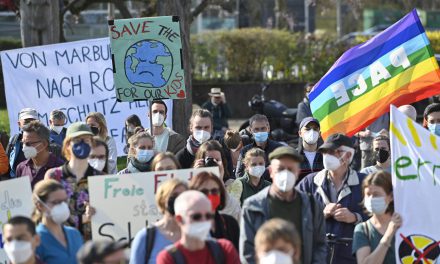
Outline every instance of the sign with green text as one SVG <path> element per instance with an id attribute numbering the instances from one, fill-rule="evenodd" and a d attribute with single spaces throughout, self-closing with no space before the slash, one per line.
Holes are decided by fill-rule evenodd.
<path id="1" fill-rule="evenodd" d="M 93 240 L 125 240 L 131 244 L 131 242 L 138 231 L 147 226 L 150 226 L 162 217 L 157 207 L 155 200 L 155 195 L 159 186 L 166 180 L 175 178 L 187 183 L 194 176 L 201 172 L 206 171 L 219 176 L 219 171 L 218 167 L 206 167 L 204 168 L 184 169 L 176 170 L 116 175 L 96 176 L 88 178 L 90 201 L 91 206 L 96 208 L 96 213 L 92 218 L 92 236 Z"/>
<path id="2" fill-rule="evenodd" d="M 402 215 L 403 225 L 397 230 L 395 240 L 395 249 L 396 263 L 438 263 L 440 252 L 440 234 L 439 223 L 440 215 L 437 210 L 440 199 L 440 138 L 399 111 L 391 105 L 390 137 L 393 169 L 392 173 L 394 202 L 395 211 Z"/>
<path id="3" fill-rule="evenodd" d="M 162 17 L 156 17 L 110 20 L 109 24 L 113 66 L 114 80 L 116 96 L 119 101 L 132 101 L 162 99 L 182 99 L 186 98 L 186 94 L 182 56 L 182 46 L 179 17 L 175 16 L 164 16 Z"/>

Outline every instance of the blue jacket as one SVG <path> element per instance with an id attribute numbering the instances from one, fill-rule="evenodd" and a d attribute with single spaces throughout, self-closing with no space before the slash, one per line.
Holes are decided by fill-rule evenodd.
<path id="1" fill-rule="evenodd" d="M 365 175 L 350 169 L 348 173 L 348 177 L 344 185 L 339 194 L 337 202 L 357 215 L 358 221 L 354 223 L 350 223 L 339 222 L 332 218 L 326 219 L 326 232 L 337 235 L 338 238 L 352 238 L 353 236 L 354 228 L 357 223 L 367 220 L 369 218 L 363 212 L 362 206 L 360 205 L 363 199 L 361 186 Z M 328 173 L 325 169 L 319 172 L 310 174 L 301 181 L 298 186 L 299 189 L 305 192 L 311 193 L 321 205 L 323 208 L 330 203 L 329 180 L 327 177 Z M 342 245 L 335 245 L 334 263 L 342 264 L 347 263 L 357 263 L 351 251 L 352 246 L 350 242 L 348 246 Z"/>
<path id="2" fill-rule="evenodd" d="M 325 264 L 327 256 L 327 249 L 325 237 L 325 224 L 322 209 L 315 200 L 312 206 L 310 202 L 312 197 L 303 192 L 297 190 L 302 200 L 302 245 L 302 264 L 319 263 Z M 257 231 L 266 221 L 270 219 L 268 198 L 270 186 L 269 186 L 244 201 L 242 211 L 242 215 L 240 223 L 240 241 L 239 245 L 240 259 L 243 264 L 251 264 L 255 263 L 255 248 L 254 239 Z"/>
<path id="3" fill-rule="evenodd" d="M 58 145 L 62 146 L 63 144 L 63 142 L 66 136 L 66 133 L 67 129 L 65 128 L 63 128 L 59 134 L 53 130 L 51 128 L 50 132 L 50 136 L 49 134 L 50 139 L 50 143 L 56 143 Z"/>

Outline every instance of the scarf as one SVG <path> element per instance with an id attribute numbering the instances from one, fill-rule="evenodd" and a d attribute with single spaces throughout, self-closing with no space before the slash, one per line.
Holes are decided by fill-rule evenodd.
<path id="1" fill-rule="evenodd" d="M 150 162 L 144 163 L 140 162 L 136 159 L 134 158 L 130 158 L 127 167 L 130 173 L 145 172 L 151 171 L 150 170 Z"/>
<path id="2" fill-rule="evenodd" d="M 194 139 L 193 138 L 192 136 L 189 136 L 186 147 L 189 153 L 193 156 L 195 156 L 195 154 L 201 145 L 201 143 L 200 143 Z"/>

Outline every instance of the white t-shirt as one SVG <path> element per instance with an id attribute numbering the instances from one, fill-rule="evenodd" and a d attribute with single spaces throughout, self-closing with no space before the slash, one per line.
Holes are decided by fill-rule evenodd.
<path id="1" fill-rule="evenodd" d="M 169 133 L 170 135 L 168 128 L 165 128 L 162 134 L 154 136 L 155 144 L 155 145 L 154 149 L 158 152 L 165 152 L 167 149 L 169 137 Z"/>
<path id="2" fill-rule="evenodd" d="M 304 150 L 304 153 L 306 157 L 309 162 L 311 170 L 312 168 L 313 170 L 313 164 L 316 154 L 316 152 L 311 152 Z"/>

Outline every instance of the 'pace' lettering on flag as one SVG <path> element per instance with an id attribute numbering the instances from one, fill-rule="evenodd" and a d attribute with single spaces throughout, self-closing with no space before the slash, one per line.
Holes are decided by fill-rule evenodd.
<path id="1" fill-rule="evenodd" d="M 440 72 L 428 39 L 416 11 L 414 10 L 399 21 L 368 41 L 352 48 L 344 53 L 314 87 L 309 96 L 310 104 L 313 116 L 321 122 L 321 132 L 324 138 L 333 133 L 341 132 L 350 136 L 372 123 L 379 117 L 389 111 L 389 105 L 393 104 L 398 106 L 415 102 L 437 94 L 440 88 Z"/>

